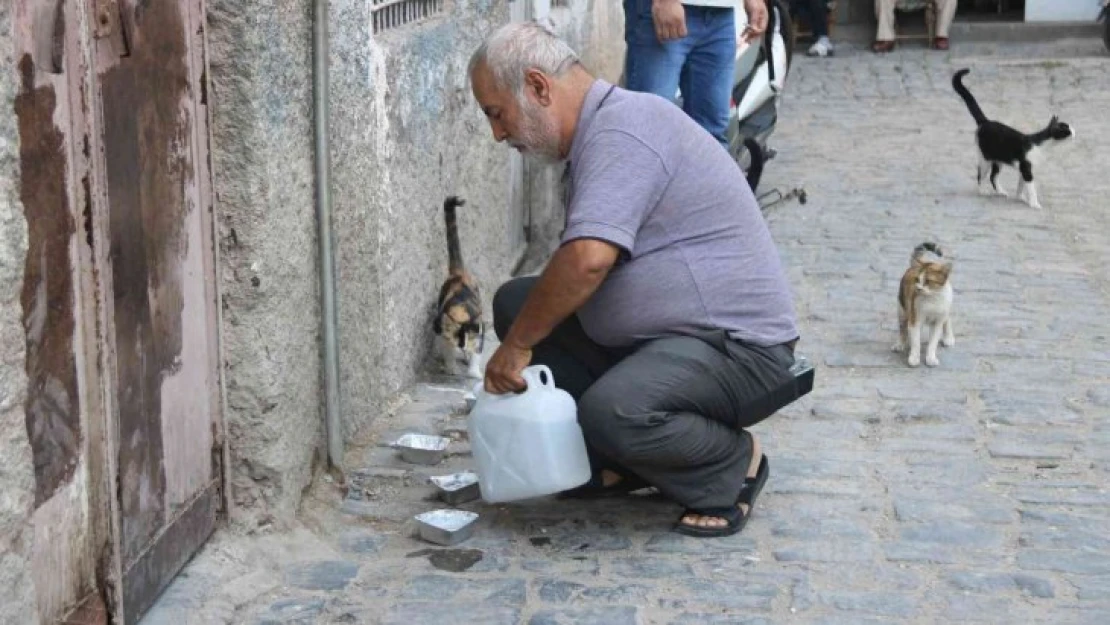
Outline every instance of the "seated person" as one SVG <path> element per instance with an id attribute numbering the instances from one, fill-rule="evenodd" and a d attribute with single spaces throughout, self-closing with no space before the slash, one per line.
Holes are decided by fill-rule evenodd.
<path id="1" fill-rule="evenodd" d="M 551 162 L 568 161 L 566 221 L 560 244 L 540 276 L 514 279 L 501 286 L 492 302 L 495 330 L 501 343 L 487 364 L 483 388 L 496 395 L 525 389 L 521 371 L 532 362 L 550 367 L 556 385 L 574 396 L 595 477 L 564 495 L 583 497 L 618 495 L 650 485 L 685 508 L 674 530 L 693 536 L 724 536 L 741 531 L 769 474 L 769 463 L 748 427 L 768 416 L 745 408 L 790 378 L 798 332 L 791 290 L 772 236 L 742 171 L 711 134 L 664 97 L 622 89 L 590 74 L 567 44 L 535 22 L 508 24 L 495 31 L 473 54 L 468 72 L 474 96 L 486 116 L 495 140 Z"/>
<path id="2" fill-rule="evenodd" d="M 884 53 L 892 51 L 895 45 L 894 13 L 899 0 L 875 0 L 876 15 L 878 22 L 876 39 L 872 46 L 872 50 L 877 53 Z M 932 45 L 936 50 L 949 50 L 948 34 L 957 8 L 957 0 L 935 0 L 937 14 L 936 35 Z"/>
<path id="3" fill-rule="evenodd" d="M 828 15 L 829 11 L 828 0 L 791 0 L 791 7 L 799 17 L 809 24 L 813 34 L 814 42 L 807 51 L 808 56 L 826 57 L 834 54 L 834 48 L 828 36 Z"/>

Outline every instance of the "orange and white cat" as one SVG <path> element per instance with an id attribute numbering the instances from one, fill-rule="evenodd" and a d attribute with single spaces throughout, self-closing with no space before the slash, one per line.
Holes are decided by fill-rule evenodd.
<path id="1" fill-rule="evenodd" d="M 911 255 L 911 261 L 901 280 L 898 298 L 899 340 L 892 349 L 899 352 L 908 351 L 907 363 L 913 368 L 921 363 L 921 345 L 923 338 L 927 341 L 925 357 L 925 364 L 932 367 L 940 364 L 936 353 L 938 342 L 949 348 L 955 344 L 951 318 L 953 291 L 950 279 L 952 263 L 945 259 L 943 250 L 936 243 L 924 242 L 916 247 Z"/>

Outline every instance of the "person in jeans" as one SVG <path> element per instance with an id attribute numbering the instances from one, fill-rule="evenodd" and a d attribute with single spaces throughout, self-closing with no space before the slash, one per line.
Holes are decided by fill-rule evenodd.
<path id="1" fill-rule="evenodd" d="M 894 50 L 896 33 L 894 28 L 895 18 L 895 10 L 899 0 L 875 0 L 875 10 L 878 23 L 877 28 L 876 39 L 872 46 L 873 53 L 886 53 Z M 954 18 L 958 4 L 957 0 L 935 0 L 936 8 L 936 36 L 932 44 L 933 48 L 937 50 L 949 50 L 949 30 Z"/>
<path id="2" fill-rule="evenodd" d="M 757 407 L 772 391 L 792 382 L 793 350 L 798 334 L 791 290 L 769 229 L 740 168 L 695 121 L 667 100 L 617 87 L 589 74 L 568 45 L 540 25 L 532 22 L 505 25 L 489 36 L 473 54 L 468 71 L 472 91 L 490 125 L 495 140 L 551 162 L 568 162 L 566 220 L 559 246 L 539 276 L 513 279 L 499 287 L 492 302 L 495 331 L 501 343 L 486 365 L 484 389 L 497 395 L 526 389 L 521 373 L 532 362 L 550 367 L 556 385 L 574 397 L 594 472 L 592 480 L 565 495 L 587 497 L 621 494 L 650 485 L 685 508 L 674 530 L 697 536 L 726 535 L 741 531 L 769 474 L 768 460 L 748 428 L 773 413 L 774 407 Z"/>
<path id="3" fill-rule="evenodd" d="M 738 0 L 624 0 L 626 53 L 624 73 L 626 88 L 633 91 L 652 93 L 673 101 L 677 92 L 681 91 L 684 111 L 727 149 L 727 129 L 735 69 L 735 57 L 737 44 L 735 10 Z M 742 0 L 749 22 L 744 38 L 750 40 L 762 35 L 768 20 L 766 0 Z"/>
<path id="4" fill-rule="evenodd" d="M 809 24 L 813 34 L 814 42 L 807 51 L 807 56 L 826 57 L 834 54 L 834 48 L 828 35 L 828 0 L 792 0 L 792 6 L 797 13 L 801 17 Z"/>

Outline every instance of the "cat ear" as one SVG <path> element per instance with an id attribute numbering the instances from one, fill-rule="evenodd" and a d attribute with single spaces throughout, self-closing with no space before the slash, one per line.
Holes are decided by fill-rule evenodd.
<path id="1" fill-rule="evenodd" d="M 1053 115 L 1049 123 L 1052 126 L 1058 125 L 1057 124 L 1059 120 L 1058 115 Z"/>

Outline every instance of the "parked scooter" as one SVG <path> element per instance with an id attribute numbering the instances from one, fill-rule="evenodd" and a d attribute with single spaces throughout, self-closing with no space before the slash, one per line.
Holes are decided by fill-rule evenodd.
<path id="1" fill-rule="evenodd" d="M 762 37 L 750 43 L 740 43 L 737 48 L 734 85 L 730 107 L 730 120 L 727 135 L 730 153 L 745 172 L 753 192 L 757 189 L 766 161 L 774 157 L 775 153 L 767 144 L 777 122 L 780 98 L 785 86 L 793 56 L 794 28 L 786 2 L 782 0 L 768 0 L 768 23 L 766 31 Z M 737 10 L 737 41 L 747 25 L 747 17 L 741 5 Z"/>

